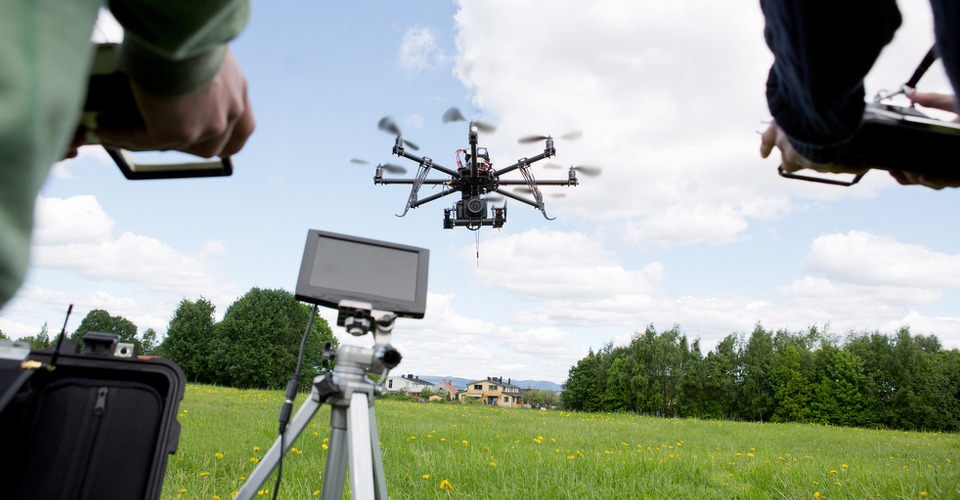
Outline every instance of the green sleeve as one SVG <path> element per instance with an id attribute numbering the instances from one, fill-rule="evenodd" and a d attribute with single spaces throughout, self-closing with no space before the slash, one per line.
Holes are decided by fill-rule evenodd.
<path id="1" fill-rule="evenodd" d="M 170 96 L 186 94 L 203 86 L 213 78 L 219 69 L 226 51 L 226 44 L 240 34 L 246 24 L 250 13 L 250 0 L 109 0 L 109 9 L 125 30 L 120 62 L 132 80 L 141 88 L 151 93 Z"/>

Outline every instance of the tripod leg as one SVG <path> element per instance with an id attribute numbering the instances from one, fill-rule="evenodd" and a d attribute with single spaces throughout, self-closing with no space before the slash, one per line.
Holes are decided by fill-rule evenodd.
<path id="1" fill-rule="evenodd" d="M 335 405 L 331 409 L 330 426 L 332 430 L 323 480 L 322 500 L 342 500 L 346 473 L 348 450 L 347 434 L 348 430 L 347 417 L 347 408 Z"/>
<path id="2" fill-rule="evenodd" d="M 238 500 L 249 500 L 255 497 L 260 488 L 277 466 L 282 455 L 288 452 L 292 445 L 306 427 L 321 404 L 312 392 L 310 396 L 298 410 L 284 434 L 283 444 L 285 449 L 281 450 L 281 441 L 279 437 L 260 461 L 254 471 L 249 476 L 234 498 Z"/>
<path id="3" fill-rule="evenodd" d="M 358 499 L 374 499 L 374 485 L 371 436 L 370 432 L 370 407 L 367 394 L 359 392 L 354 392 L 351 398 L 350 406 L 347 411 L 348 422 L 351 483 L 351 497 Z"/>
<path id="4" fill-rule="evenodd" d="M 380 446 L 375 412 L 373 407 L 370 407 L 370 414 L 369 433 L 371 437 L 371 450 L 373 461 L 373 470 L 376 489 L 376 498 L 380 500 L 387 500 L 388 496 L 382 456 Z"/>

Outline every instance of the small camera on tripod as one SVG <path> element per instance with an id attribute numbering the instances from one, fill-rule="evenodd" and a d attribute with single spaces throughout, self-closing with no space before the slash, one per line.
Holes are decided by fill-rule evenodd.
<path id="1" fill-rule="evenodd" d="M 348 463 L 350 471 L 350 493 L 353 498 L 388 498 L 386 480 L 373 405 L 376 395 L 383 392 L 389 370 L 397 366 L 401 359 L 399 352 L 390 345 L 389 340 L 397 316 L 422 319 L 425 312 L 429 253 L 427 249 L 316 230 L 309 230 L 295 292 L 296 299 L 321 306 L 338 309 L 338 324 L 356 336 L 373 333 L 375 345 L 371 348 L 349 345 L 343 346 L 335 353 L 324 352 L 337 360 L 332 373 L 315 379 L 310 395 L 287 426 L 295 394 L 296 376 L 288 387 L 287 398 L 281 411 L 280 435 L 236 494 L 237 500 L 252 500 L 275 468 L 280 472 L 283 457 L 322 404 L 330 405 L 331 438 L 323 478 L 322 498 L 326 500 L 342 499 Z M 379 372 L 378 384 L 366 375 Z"/>

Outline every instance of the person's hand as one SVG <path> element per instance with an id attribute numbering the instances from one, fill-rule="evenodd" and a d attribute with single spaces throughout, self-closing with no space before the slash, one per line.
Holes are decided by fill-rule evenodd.
<path id="1" fill-rule="evenodd" d="M 105 146 L 117 147 L 133 151 L 176 150 L 207 158 L 216 156 L 227 157 L 240 151 L 255 128 L 255 122 L 247 91 L 246 79 L 229 48 L 217 75 L 205 86 L 189 94 L 171 97 L 152 95 L 133 85 L 133 91 L 144 125 L 134 129 L 115 129 L 99 128 L 94 132 Z"/>
<path id="2" fill-rule="evenodd" d="M 957 112 L 957 104 L 955 95 L 935 93 L 921 93 L 913 91 L 906 93 L 907 98 L 914 104 L 920 105 L 926 107 L 948 111 L 953 113 Z M 960 116 L 957 116 L 953 121 L 960 123 Z"/>
<path id="3" fill-rule="evenodd" d="M 766 130 L 761 135 L 760 153 L 762 158 L 768 158 L 775 146 L 781 153 L 781 166 L 784 171 L 792 173 L 804 169 L 811 169 L 823 173 L 843 173 L 860 174 L 869 170 L 861 167 L 854 167 L 833 163 L 827 164 L 815 163 L 799 154 L 790 143 L 787 134 L 773 120 Z"/>

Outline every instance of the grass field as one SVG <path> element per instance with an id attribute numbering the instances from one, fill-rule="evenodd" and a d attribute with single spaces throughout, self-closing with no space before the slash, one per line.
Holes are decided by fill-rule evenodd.
<path id="1" fill-rule="evenodd" d="M 382 400 L 375 405 L 389 495 L 391 499 L 458 498 L 632 499 L 637 498 L 802 498 L 837 499 L 960 498 L 960 435 L 828 427 L 812 425 L 742 423 L 654 418 L 625 414 L 590 414 L 532 410 L 508 410 L 471 405 L 411 403 Z M 275 439 L 282 393 L 188 385 L 178 418 L 183 428 L 178 452 L 169 459 L 162 498 L 230 499 Z M 286 456 L 280 499 L 310 498 L 321 493 L 330 410 L 324 405 Z M 274 478 L 264 483 L 264 498 L 272 498 Z M 305 396 L 300 395 L 295 405 L 299 407 Z"/>

